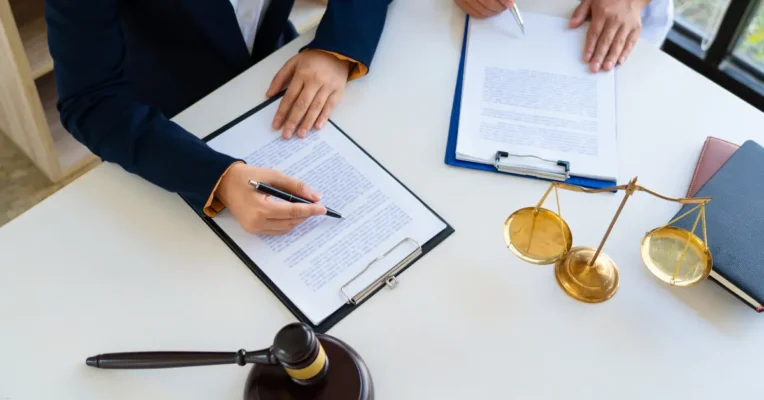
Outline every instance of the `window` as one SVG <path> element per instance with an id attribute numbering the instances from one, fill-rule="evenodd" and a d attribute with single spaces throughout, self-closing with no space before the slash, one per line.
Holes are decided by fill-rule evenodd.
<path id="1" fill-rule="evenodd" d="M 742 61 L 764 73 L 764 1 L 762 1 L 757 8 L 747 27 L 740 38 L 738 43 L 734 51 L 734 55 Z"/>
<path id="2" fill-rule="evenodd" d="M 674 0 L 675 10 L 675 21 L 674 26 L 663 46 L 663 50 L 688 66 L 755 106 L 764 111 L 764 0 Z"/>
<path id="3" fill-rule="evenodd" d="M 728 4 L 726 0 L 675 0 L 675 17 L 676 21 L 699 37 L 703 37 L 713 35 L 716 31 L 716 25 Z"/>

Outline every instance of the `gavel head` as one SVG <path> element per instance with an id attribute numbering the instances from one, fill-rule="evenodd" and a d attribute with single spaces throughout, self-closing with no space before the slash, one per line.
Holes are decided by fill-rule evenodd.
<path id="1" fill-rule="evenodd" d="M 292 323 L 282 328 L 276 335 L 272 349 L 273 354 L 294 382 L 303 385 L 309 385 L 314 384 L 322 380 L 328 371 L 329 363 L 326 353 L 313 330 L 308 325 L 300 323 Z"/>

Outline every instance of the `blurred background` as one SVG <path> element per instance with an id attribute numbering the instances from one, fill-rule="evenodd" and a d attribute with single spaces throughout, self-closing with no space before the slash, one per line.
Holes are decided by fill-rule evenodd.
<path id="1" fill-rule="evenodd" d="M 764 0 L 675 0 L 675 23 L 662 50 L 666 52 L 759 109 L 764 110 Z"/>
<path id="2" fill-rule="evenodd" d="M 687 30 L 700 37 L 711 39 L 716 35 L 725 12 L 729 5 L 729 1 L 715 0 L 675 0 L 676 22 L 682 25 Z M 741 24 L 742 34 L 734 47 L 733 54 L 746 62 L 759 69 L 764 69 L 764 2 L 760 2 L 755 8 L 747 24 Z"/>

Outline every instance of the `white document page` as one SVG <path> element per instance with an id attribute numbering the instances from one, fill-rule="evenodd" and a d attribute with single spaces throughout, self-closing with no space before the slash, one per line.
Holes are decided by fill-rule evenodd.
<path id="1" fill-rule="evenodd" d="M 509 11 L 487 19 L 470 19 L 469 24 L 457 147 L 457 159 L 493 165 L 496 152 L 500 150 L 516 155 L 533 155 L 544 159 L 569 161 L 572 175 L 598 179 L 617 180 L 615 77 L 614 71 L 591 73 L 582 58 L 586 27 L 570 30 L 568 19 L 524 12 L 525 37 Z M 529 158 L 511 157 L 502 161 L 507 164 L 514 162 L 539 167 L 550 164 Z"/>
<path id="2" fill-rule="evenodd" d="M 324 216 L 312 217 L 287 234 L 273 236 L 248 234 L 226 209 L 213 220 L 314 324 L 318 324 L 348 301 L 340 289 L 371 262 L 408 237 L 422 245 L 442 231 L 447 226 L 380 166 L 331 124 L 327 123 L 321 131 L 313 132 L 306 138 L 282 139 L 279 131 L 274 131 L 270 126 L 280 101 L 276 101 L 209 141 L 209 145 L 216 150 L 244 160 L 251 165 L 279 170 L 306 183 L 322 196 L 320 203 L 341 213 L 346 218 L 341 220 Z M 345 290 L 352 297 L 389 270 L 416 249 L 416 245 L 408 241 L 376 263 Z"/>

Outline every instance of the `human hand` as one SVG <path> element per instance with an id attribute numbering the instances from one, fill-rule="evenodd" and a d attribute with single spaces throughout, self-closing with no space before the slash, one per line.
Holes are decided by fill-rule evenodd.
<path id="1" fill-rule="evenodd" d="M 273 129 L 281 129 L 283 138 L 289 139 L 296 132 L 299 137 L 305 137 L 312 128 L 321 129 L 328 119 L 332 110 L 342 96 L 350 71 L 350 62 L 341 60 L 335 56 L 319 50 L 308 49 L 301 52 L 287 61 L 281 69 L 275 76 L 266 94 L 267 97 L 274 96 L 288 84 L 288 88 L 282 99 L 272 123 Z"/>
<path id="2" fill-rule="evenodd" d="M 514 4 L 514 0 L 455 0 L 455 3 L 470 16 L 476 18 L 484 18 L 496 15 L 508 9 L 512 8 Z"/>
<path id="3" fill-rule="evenodd" d="M 585 62 L 589 63 L 591 72 L 597 72 L 603 69 L 609 72 L 616 64 L 623 64 L 638 41 L 641 30 L 641 11 L 650 0 L 583 0 L 573 14 L 570 24 L 570 28 L 576 28 L 582 25 L 588 16 L 591 16 L 591 22 L 587 32 L 583 58 Z"/>
<path id="4" fill-rule="evenodd" d="M 250 233 L 275 235 L 287 233 L 311 216 L 325 215 L 327 211 L 323 205 L 292 203 L 273 199 L 253 189 L 249 184 L 249 180 L 262 182 L 311 201 L 318 201 L 321 197 L 311 189 L 301 182 L 282 173 L 274 170 L 255 167 L 242 163 L 236 163 L 230 168 L 221 181 L 216 192 L 216 196 L 230 211 L 245 230 Z"/>

